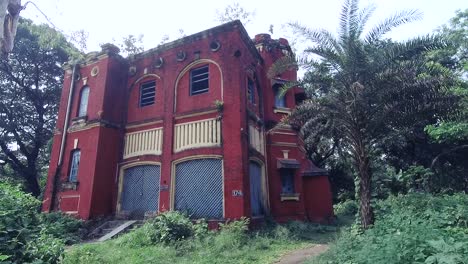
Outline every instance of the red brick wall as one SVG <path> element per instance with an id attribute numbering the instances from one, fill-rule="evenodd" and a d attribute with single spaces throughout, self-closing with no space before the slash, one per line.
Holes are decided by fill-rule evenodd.
<path id="1" fill-rule="evenodd" d="M 78 195 L 80 200 L 65 200 L 62 209 L 70 211 L 76 206 L 80 217 L 86 218 L 115 213 L 117 202 L 120 167 L 137 161 L 161 162 L 161 185 L 166 185 L 170 188 L 160 192 L 160 210 L 169 208 L 172 163 L 180 159 L 204 155 L 222 156 L 224 167 L 224 188 L 225 218 L 231 219 L 250 215 L 249 158 L 256 157 L 267 164 L 271 211 L 279 220 L 288 218 L 305 219 L 305 206 L 302 191 L 305 187 L 298 171 L 295 176 L 296 190 L 302 194 L 299 201 L 280 202 L 281 181 L 276 166 L 276 159 L 283 157 L 282 150 L 289 149 L 289 157 L 304 162 L 304 154 L 299 148 L 302 144 L 295 135 L 268 135 L 267 140 L 269 145 L 266 156 L 249 149 L 248 121 L 257 118 L 248 113 L 247 108 L 265 122 L 270 120 L 279 121 L 283 114 L 273 114 L 274 104 L 273 81 L 267 78 L 266 73 L 273 61 L 284 55 L 281 50 L 261 51 L 264 63 L 251 51 L 252 45 L 247 43 L 237 25 L 223 31 L 213 30 L 208 34 L 187 38 L 187 42 L 137 55 L 126 63 L 115 57 L 101 57 L 92 63 L 79 69 L 82 78 L 77 84 L 73 96 L 71 118 L 76 117 L 80 90 L 83 85 L 83 78 L 87 78 L 87 85 L 91 88 L 88 109 L 88 125 L 94 122 L 97 126 L 84 130 L 70 133 L 67 138 L 63 165 L 60 175 L 62 181 L 66 181 L 74 138 L 79 138 L 78 148 L 82 151 L 78 177 L 79 185 L 77 190 L 61 191 L 58 196 L 72 197 Z M 194 149 L 173 153 L 173 133 L 175 124 L 220 116 L 222 125 L 222 146 Z M 148 155 L 122 160 L 123 134 L 157 127 L 163 127 L 163 155 Z M 209 92 L 193 96 L 189 95 L 190 69 L 209 64 L 210 83 Z M 56 134 L 53 144 L 47 189 L 43 209 L 49 210 L 54 175 L 56 170 L 61 136 Z M 139 86 L 148 80 L 156 80 L 156 96 L 154 105 L 139 107 Z M 69 73 L 65 78 L 57 126 L 60 131 L 63 126 L 70 82 Z M 249 77 L 256 82 L 255 105 L 247 101 L 247 81 Z M 294 107 L 294 92 L 286 93 L 287 107 Z M 296 71 L 291 71 L 281 75 L 281 79 L 296 80 Z M 219 114 L 213 104 L 216 99 L 224 102 L 224 110 Z M 210 50 L 210 43 L 215 40 L 221 42 L 221 48 L 217 51 Z M 285 147 L 270 145 L 276 142 L 285 142 L 298 145 Z M 176 61 L 176 54 L 182 51 L 186 53 L 185 61 Z M 91 71 L 95 66 L 99 67 L 99 74 L 93 78 Z M 159 68 L 154 66 L 161 57 L 165 63 Z M 243 196 L 233 196 L 233 191 L 241 191 Z M 135 67 L 135 74 L 129 74 L 129 67 Z M 316 205 L 308 202 L 308 206 L 315 210 Z"/>

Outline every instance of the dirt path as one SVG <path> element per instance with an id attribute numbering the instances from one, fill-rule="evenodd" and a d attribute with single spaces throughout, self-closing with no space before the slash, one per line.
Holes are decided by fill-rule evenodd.
<path id="1" fill-rule="evenodd" d="M 275 263 L 280 264 L 297 264 L 302 263 L 307 259 L 314 256 L 318 256 L 319 254 L 323 253 L 328 250 L 329 246 L 325 244 L 319 244 L 311 247 L 306 248 L 293 251 L 284 256 L 278 261 Z"/>

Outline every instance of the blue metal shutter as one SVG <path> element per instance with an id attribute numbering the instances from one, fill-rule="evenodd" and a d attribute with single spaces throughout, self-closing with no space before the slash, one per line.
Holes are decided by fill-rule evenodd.
<path id="1" fill-rule="evenodd" d="M 145 212 L 154 212 L 158 210 L 160 175 L 160 166 L 154 165 L 144 165 L 129 168 L 125 170 L 123 182 L 121 210 L 129 212 L 134 215 L 144 215 Z"/>
<path id="2" fill-rule="evenodd" d="M 176 165 L 175 180 L 175 197 L 174 206 L 176 210 L 188 213 L 193 218 L 220 219 L 223 217 L 223 183 L 222 160 L 218 159 L 199 159 L 182 162 Z"/>
<path id="3" fill-rule="evenodd" d="M 264 211 L 262 199 L 262 189 L 261 185 L 262 179 L 262 175 L 261 166 L 258 164 L 254 162 L 250 162 L 249 164 L 250 184 L 250 188 L 251 206 L 252 216 L 258 216 L 263 215 Z"/>

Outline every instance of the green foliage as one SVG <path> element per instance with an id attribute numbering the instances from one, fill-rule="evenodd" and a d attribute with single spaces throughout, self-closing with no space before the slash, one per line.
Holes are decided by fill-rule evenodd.
<path id="1" fill-rule="evenodd" d="M 324 157 L 346 157 L 354 167 L 361 209 L 361 222 L 366 229 L 372 223 L 371 194 L 371 185 L 377 157 L 398 156 L 398 153 L 388 151 L 391 147 L 407 141 L 415 134 L 423 132 L 423 127 L 447 116 L 459 99 L 446 91 L 455 83 L 455 76 L 444 67 L 435 67 L 427 62 L 426 53 L 447 47 L 447 43 L 441 36 L 431 35 L 420 37 L 402 42 L 395 42 L 384 38 L 385 34 L 399 26 L 421 18 L 420 13 L 414 10 L 402 11 L 382 21 L 368 31 L 364 29 L 375 8 L 371 7 L 359 9 L 359 0 L 345 0 L 342 7 L 339 30 L 337 36 L 325 30 L 313 30 L 296 23 L 291 25 L 295 31 L 310 43 L 302 58 L 296 60 L 296 65 L 305 67 L 308 71 L 298 83 L 305 89 L 309 99 L 297 107 L 286 121 L 295 128 L 301 131 L 309 148 L 314 155 L 318 152 Z M 286 59 L 276 62 L 272 69 L 283 69 L 276 64 L 284 64 Z"/>
<path id="2" fill-rule="evenodd" d="M 431 170 L 422 166 L 410 166 L 407 170 L 402 173 L 401 182 L 406 188 L 407 191 L 419 191 L 424 190 L 429 191 L 431 190 L 430 181 L 434 174 Z"/>
<path id="3" fill-rule="evenodd" d="M 0 80 L 1 84 L 0 93 L 0 159 L 4 162 L 14 171 L 13 175 L 23 180 L 25 184 L 25 189 L 36 197 L 40 196 L 40 187 L 38 181 L 42 168 L 46 167 L 48 163 L 47 144 L 53 134 L 63 80 L 63 70 L 61 66 L 71 58 L 72 51 L 76 51 L 72 45 L 67 42 L 62 34 L 44 25 L 37 25 L 28 20 L 20 20 L 13 50 L 8 57 L 0 59 Z"/>
<path id="4" fill-rule="evenodd" d="M 164 213 L 163 213 L 148 221 L 140 228 L 129 234 L 123 236 L 120 242 L 121 244 L 133 247 L 148 246 L 158 244 L 158 243 L 169 244 L 173 243 L 193 237 L 203 237 L 208 231 L 207 224 L 203 221 L 199 220 L 196 224 L 192 223 L 191 219 L 184 214 L 177 211 L 169 211 Z"/>
<path id="5" fill-rule="evenodd" d="M 374 264 L 409 263 L 467 263 L 468 257 L 468 196 L 462 193 L 453 195 L 443 195 L 433 196 L 429 194 L 414 193 L 402 196 L 392 196 L 385 200 L 377 201 L 375 206 L 376 220 L 373 228 L 360 233 L 344 232 L 328 252 L 316 259 L 309 263 L 370 263 Z"/>
<path id="6" fill-rule="evenodd" d="M 144 51 L 143 42 L 143 35 L 135 36 L 131 34 L 127 36 L 122 38 L 121 42 L 117 44 L 121 51 L 123 56 L 127 56 L 134 55 L 140 53 Z"/>
<path id="7" fill-rule="evenodd" d="M 43 227 L 43 232 L 47 235 L 57 238 L 61 239 L 64 243 L 68 245 L 73 244 L 79 242 L 82 238 L 83 234 L 82 229 L 83 225 L 83 221 L 70 216 L 60 212 L 51 212 L 49 213 L 39 214 L 40 220 Z"/>
<path id="8" fill-rule="evenodd" d="M 168 243 L 141 243 L 137 241 L 138 237 L 145 236 L 145 232 L 153 232 L 144 226 L 118 238 L 103 243 L 86 245 L 74 247 L 66 253 L 63 263 L 67 264 L 96 263 L 204 263 L 272 263 L 288 250 L 309 246 L 313 243 L 322 243 L 330 240 L 335 233 L 337 227 L 328 227 L 315 224 L 297 222 L 293 221 L 287 224 L 281 225 L 269 221 L 263 228 L 248 231 L 249 220 L 244 218 L 237 221 L 230 221 L 221 225 L 218 231 L 207 231 L 205 223 L 194 223 L 194 228 L 200 227 L 202 231 L 200 237 L 195 230 L 195 236 Z M 180 220 L 181 217 L 179 213 L 176 221 L 185 223 L 185 220 Z"/>
<path id="9" fill-rule="evenodd" d="M 234 3 L 226 6 L 223 11 L 217 10 L 216 11 L 216 21 L 223 23 L 225 23 L 236 20 L 240 20 L 244 25 L 247 25 L 255 16 L 255 11 L 249 11 L 241 7 L 239 3 L 236 2 Z"/>
<path id="10" fill-rule="evenodd" d="M 63 254 L 64 246 L 64 242 L 69 243 L 79 240 L 76 233 L 81 226 L 81 222 L 68 216 L 56 213 L 47 215 L 39 213 L 41 202 L 29 194 L 25 194 L 18 185 L 12 185 L 0 180 L 0 258 L 15 263 L 25 263 L 29 262 L 40 263 L 57 263 Z"/>
<path id="11" fill-rule="evenodd" d="M 354 215 L 358 212 L 358 208 L 359 206 L 355 200 L 346 200 L 346 201 L 338 203 L 334 205 L 334 213 L 339 217 L 342 215 Z"/>

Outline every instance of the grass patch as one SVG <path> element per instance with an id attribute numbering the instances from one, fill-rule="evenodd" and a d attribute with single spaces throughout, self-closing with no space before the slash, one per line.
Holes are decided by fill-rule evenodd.
<path id="1" fill-rule="evenodd" d="M 147 223 L 142 227 L 113 240 L 102 243 L 74 246 L 66 253 L 63 262 L 67 264 L 78 263 L 209 263 L 272 263 L 282 255 L 292 250 L 330 241 L 336 237 L 337 226 L 323 226 L 309 223 L 293 222 L 282 225 L 268 223 L 262 228 L 252 231 L 247 230 L 248 220 L 245 219 L 223 225 L 219 231 L 208 231 L 204 222 L 193 224 L 178 213 L 172 212 Z"/>

